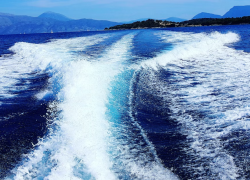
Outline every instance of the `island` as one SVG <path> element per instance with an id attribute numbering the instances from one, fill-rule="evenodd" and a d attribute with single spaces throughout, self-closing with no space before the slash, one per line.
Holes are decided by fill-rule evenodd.
<path id="1" fill-rule="evenodd" d="M 190 27 L 205 26 L 209 26 L 228 25 L 235 25 L 246 24 L 250 24 L 250 16 L 243 16 L 245 17 L 229 18 L 208 18 L 194 19 L 186 21 L 180 22 L 175 22 L 159 20 L 150 19 L 143 21 L 139 21 L 132 23 L 113 26 L 109 28 L 105 28 L 105 30 L 115 30 L 134 29 L 138 29 L 157 28 L 178 27 Z"/>

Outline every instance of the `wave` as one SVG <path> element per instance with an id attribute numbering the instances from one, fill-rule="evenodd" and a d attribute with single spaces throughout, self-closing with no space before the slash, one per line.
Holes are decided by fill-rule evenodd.
<path id="1" fill-rule="evenodd" d="M 135 34 L 127 34 L 103 52 L 99 57 L 95 56 L 85 56 L 79 52 L 108 38 L 104 36 L 94 36 L 64 40 L 56 40 L 43 44 L 38 44 L 18 43 L 10 49 L 16 54 L 12 58 L 20 61 L 23 65 L 20 69 L 24 68 L 23 72 L 45 71 L 50 74 L 49 87 L 35 95 L 36 98 L 43 99 L 50 94 L 56 96 L 55 101 L 49 103 L 48 111 L 46 116 L 48 123 L 48 132 L 46 136 L 40 139 L 38 143 L 34 145 L 34 150 L 25 156 L 21 163 L 15 168 L 7 179 L 74 179 L 143 179 L 162 179 L 168 177 L 177 178 L 171 172 L 163 167 L 159 161 L 150 162 L 148 157 L 139 146 L 132 144 L 133 148 L 132 151 L 137 151 L 144 158 L 140 160 L 134 153 L 130 151 L 122 150 L 118 160 L 116 152 L 126 146 L 131 146 L 129 138 L 119 139 L 123 134 L 126 129 L 123 119 L 114 118 L 116 117 L 114 113 L 109 114 L 112 100 L 115 95 L 110 93 L 117 88 L 117 79 L 133 75 L 133 69 L 127 67 L 133 40 Z M 130 84 L 124 84 L 125 97 L 129 97 L 129 90 Z M 114 127 L 114 120 L 122 122 L 119 126 Z M 141 142 L 145 142 L 145 138 L 141 137 Z M 123 170 L 128 172 L 122 176 Z M 120 111 L 116 116 L 120 116 Z M 139 126 L 136 126 L 140 132 Z M 123 96 L 121 94 L 115 96 Z M 113 109 L 118 106 L 113 106 Z"/>
<path id="2" fill-rule="evenodd" d="M 246 167 L 249 165 L 249 161 L 242 162 L 242 153 L 248 149 L 237 149 L 247 142 L 236 142 L 236 139 L 241 139 L 239 132 L 244 136 L 248 136 L 249 122 L 249 71 L 249 61 L 250 55 L 242 51 L 238 51 L 229 47 L 229 44 L 239 41 L 239 36 L 234 33 L 223 34 L 216 32 L 208 34 L 202 33 L 187 33 L 163 32 L 157 34 L 167 43 L 171 42 L 174 46 L 172 51 L 163 53 L 152 59 L 143 62 L 142 66 L 150 72 L 145 76 L 144 86 L 149 87 L 148 91 L 162 98 L 166 106 L 170 109 L 171 119 L 178 123 L 181 133 L 186 136 L 186 146 L 183 150 L 186 155 L 186 159 L 183 163 L 185 170 L 190 173 L 184 178 L 207 179 L 227 179 L 248 178 L 248 171 Z"/>

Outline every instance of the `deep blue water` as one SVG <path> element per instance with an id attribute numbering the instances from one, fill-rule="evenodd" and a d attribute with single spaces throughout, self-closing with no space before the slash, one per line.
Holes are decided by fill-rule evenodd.
<path id="1" fill-rule="evenodd" d="M 250 179 L 250 150 L 250 130 L 250 25 L 222 26 L 159 29 L 112 31 L 104 31 L 72 33 L 38 34 L 0 36 L 0 179 L 56 179 L 71 179 L 102 180 L 122 179 L 126 180 L 137 179 L 213 179 Z"/>

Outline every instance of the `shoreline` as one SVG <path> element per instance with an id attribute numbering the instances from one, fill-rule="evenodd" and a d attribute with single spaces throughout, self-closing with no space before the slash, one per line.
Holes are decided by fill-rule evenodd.
<path id="1" fill-rule="evenodd" d="M 233 25 L 231 26 L 238 25 L 250 25 L 250 23 L 244 23 L 240 24 L 225 24 L 227 25 L 220 24 L 204 25 L 185 25 L 181 26 L 169 27 L 144 27 L 132 28 L 128 28 L 112 29 L 104 29 L 104 31 L 108 31 L 119 30 L 131 30 L 146 29 L 153 29 L 168 28 L 172 28 L 187 27 L 203 27 L 218 26 L 229 26 Z"/>
<path id="2" fill-rule="evenodd" d="M 153 19 L 149 19 L 145 21 L 138 21 L 130 24 L 126 24 L 118 25 L 103 29 L 106 30 L 116 30 L 135 29 L 141 29 L 160 28 L 164 28 L 183 27 L 193 27 L 212 26 L 216 26 L 235 25 L 245 25 L 250 24 L 250 16 L 244 16 L 246 17 L 236 18 L 226 18 L 222 19 L 216 18 L 210 18 L 194 19 L 186 21 L 180 22 L 174 22 L 158 20 Z"/>

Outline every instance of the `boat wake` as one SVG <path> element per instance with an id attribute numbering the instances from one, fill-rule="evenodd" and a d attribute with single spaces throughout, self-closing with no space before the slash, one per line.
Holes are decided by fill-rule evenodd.
<path id="1" fill-rule="evenodd" d="M 5 179 L 9 180 L 36 179 L 85 179 L 111 180 L 116 179 L 205 179 L 247 179 L 249 174 L 248 167 L 250 162 L 247 158 L 247 149 L 238 149 L 242 146 L 248 147 L 249 143 L 245 138 L 249 135 L 249 96 L 250 54 L 231 48 L 227 45 L 239 41 L 238 35 L 234 33 L 188 33 L 165 31 L 159 31 L 153 35 L 161 40 L 160 44 L 171 44 L 171 48 L 162 49 L 154 54 L 147 57 L 141 56 L 144 47 L 136 47 L 143 31 L 128 32 L 87 36 L 78 38 L 53 40 L 43 44 L 17 43 L 9 50 L 14 51 L 13 55 L 1 57 L 0 66 L 1 70 L 0 95 L 4 100 L 18 98 L 18 90 L 27 91 L 30 87 L 30 81 L 25 80 L 22 86 L 16 85 L 23 79 L 27 79 L 41 75 L 46 85 L 32 93 L 32 97 L 35 101 L 46 105 L 46 113 L 41 115 L 46 121 L 46 130 L 44 134 L 22 158 L 11 171 Z M 8 101 L 1 101 L 3 104 Z"/>

